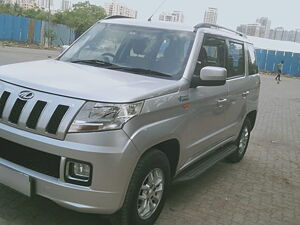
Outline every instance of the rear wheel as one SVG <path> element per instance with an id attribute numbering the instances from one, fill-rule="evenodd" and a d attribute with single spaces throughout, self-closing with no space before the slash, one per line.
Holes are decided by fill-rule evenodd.
<path id="1" fill-rule="evenodd" d="M 131 179 L 122 209 L 112 217 L 111 221 L 113 225 L 152 225 L 156 220 L 161 212 L 165 202 L 168 189 L 170 182 L 170 167 L 168 157 L 162 152 L 153 148 L 153 150 L 151 150 L 142 157 L 138 163 Z"/>
<path id="2" fill-rule="evenodd" d="M 251 123 L 249 119 L 247 118 L 244 123 L 238 138 L 236 142 L 237 148 L 238 149 L 226 158 L 228 162 L 235 163 L 240 162 L 243 158 L 246 152 L 250 138 L 251 127 Z"/>

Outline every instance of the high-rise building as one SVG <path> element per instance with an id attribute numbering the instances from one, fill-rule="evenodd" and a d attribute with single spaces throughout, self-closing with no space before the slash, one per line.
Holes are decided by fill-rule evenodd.
<path id="1" fill-rule="evenodd" d="M 296 29 L 295 42 L 300 43 L 300 29 Z"/>
<path id="2" fill-rule="evenodd" d="M 50 3 L 50 8 L 53 8 L 54 4 L 53 6 L 53 0 L 38 0 L 40 5 L 41 5 L 41 7 L 48 11 L 49 9 L 49 5 Z"/>
<path id="3" fill-rule="evenodd" d="M 290 31 L 286 30 L 283 31 L 282 40 L 284 41 L 288 41 L 289 39 L 289 35 Z"/>
<path id="4" fill-rule="evenodd" d="M 203 22 L 206 23 L 213 24 L 217 24 L 218 10 L 217 8 L 208 8 L 205 12 L 204 18 Z"/>
<path id="5" fill-rule="evenodd" d="M 292 31 L 288 31 L 288 41 L 295 42 L 296 38 L 296 31 L 294 30 L 290 30 Z"/>
<path id="6" fill-rule="evenodd" d="M 237 27 L 237 31 L 238 31 L 244 34 L 251 36 L 255 36 L 260 37 L 263 32 L 264 34 L 264 27 L 263 27 L 259 24 L 244 24 Z"/>
<path id="7" fill-rule="evenodd" d="M 270 29 L 269 37 L 267 38 L 272 39 L 274 40 L 275 38 L 275 33 L 274 29 Z"/>
<path id="8" fill-rule="evenodd" d="M 2 3 L 13 4 L 17 4 L 21 7 L 25 9 L 42 9 L 44 8 L 40 3 L 38 0 L 2 0 L 4 2 Z M 2 1 L 0 0 L 0 2 Z"/>
<path id="9" fill-rule="evenodd" d="M 71 1 L 69 0 L 62 0 L 61 10 L 64 11 L 70 10 L 71 8 Z"/>
<path id="10" fill-rule="evenodd" d="M 184 15 L 182 11 L 174 11 L 171 13 L 165 13 L 165 12 L 159 15 L 159 20 L 161 21 L 172 22 L 183 23 L 184 21 Z"/>
<path id="11" fill-rule="evenodd" d="M 276 37 L 273 39 L 277 40 L 283 40 L 284 28 L 282 27 L 279 27 L 275 28 L 274 32 L 275 32 L 274 36 Z"/>
<path id="12" fill-rule="evenodd" d="M 238 25 L 237 30 L 239 32 L 245 34 L 247 33 L 247 25 L 243 24 L 239 26 Z"/>
<path id="13" fill-rule="evenodd" d="M 261 29 L 260 35 L 259 36 L 263 38 L 268 38 L 270 33 L 271 23 L 271 21 L 267 18 L 269 17 L 261 17 L 256 20 L 256 23 L 260 24 L 262 28 Z"/>
<path id="14" fill-rule="evenodd" d="M 129 8 L 124 4 L 122 4 L 116 1 L 116 0 L 112 0 L 114 1 L 110 3 L 106 3 L 104 9 L 105 7 L 105 9 L 107 16 L 126 16 L 132 18 L 137 18 L 137 11 Z"/>
<path id="15" fill-rule="evenodd" d="M 261 32 L 260 33 L 261 29 L 261 26 L 258 24 L 248 24 L 247 26 L 247 30 L 246 35 L 259 37 Z"/>

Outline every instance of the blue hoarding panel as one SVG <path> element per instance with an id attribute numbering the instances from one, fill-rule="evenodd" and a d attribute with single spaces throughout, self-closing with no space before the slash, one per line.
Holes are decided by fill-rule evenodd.
<path id="1" fill-rule="evenodd" d="M 276 53 L 276 51 L 273 51 L 269 50 L 267 54 L 266 65 L 266 70 L 272 72 L 276 72 L 274 71 L 278 72 L 275 69 Z"/>
<path id="2" fill-rule="evenodd" d="M 267 54 L 267 50 L 257 49 L 256 52 L 257 61 L 259 69 L 259 70 L 263 71 L 266 70 L 266 62 Z"/>
<path id="3" fill-rule="evenodd" d="M 292 58 L 292 62 L 290 74 L 296 76 L 300 76 L 300 54 L 298 53 L 294 53 Z"/>
<path id="4" fill-rule="evenodd" d="M 41 31 L 42 21 L 38 20 L 35 20 L 35 24 L 34 39 L 34 43 L 39 44 L 41 41 Z"/>
<path id="5" fill-rule="evenodd" d="M 286 74 L 290 74 L 291 70 L 292 61 L 293 53 L 289 52 L 285 52 L 284 57 L 283 61 L 284 59 L 283 73 Z"/>
<path id="6" fill-rule="evenodd" d="M 23 42 L 27 42 L 29 26 L 29 19 L 27 18 L 22 18 L 21 25 L 21 36 L 20 41 Z"/>

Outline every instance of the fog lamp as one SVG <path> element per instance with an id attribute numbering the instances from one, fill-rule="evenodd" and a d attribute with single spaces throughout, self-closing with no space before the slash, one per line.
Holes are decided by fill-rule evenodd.
<path id="1" fill-rule="evenodd" d="M 66 163 L 66 172 L 65 170 L 66 177 L 65 177 L 67 182 L 81 185 L 88 186 L 91 184 L 92 172 L 92 167 L 90 163 L 83 162 L 74 160 L 68 159 Z"/>

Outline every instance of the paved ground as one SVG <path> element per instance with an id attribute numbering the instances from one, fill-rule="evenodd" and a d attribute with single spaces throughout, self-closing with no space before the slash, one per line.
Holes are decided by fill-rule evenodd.
<path id="1" fill-rule="evenodd" d="M 300 79 L 284 78 L 278 86 L 275 82 L 274 78 L 270 76 L 262 76 L 262 82 L 260 106 L 257 124 L 252 136 L 248 151 L 243 161 L 238 164 L 229 164 L 222 162 L 212 168 L 196 180 L 173 186 L 165 208 L 156 225 L 300 225 Z M 39 198 L 29 199 L 5 187 L 0 186 L 0 225 L 109 225 L 105 218 L 98 216 L 81 214 L 64 209 L 45 199 Z M 42 58 L 47 58 L 49 52 L 36 50 L 6 49 L 7 55 L 0 47 L 0 63 L 18 61 L 24 57 L 33 59 Z M 2 58 L 7 56 L 11 58 Z"/>
<path id="2" fill-rule="evenodd" d="M 16 48 L 6 47 L 0 46 L 0 65 L 2 65 L 20 62 L 27 61 L 46 59 L 50 57 L 54 57 L 58 55 L 58 51 L 46 50 L 32 49 L 20 48 Z"/>

